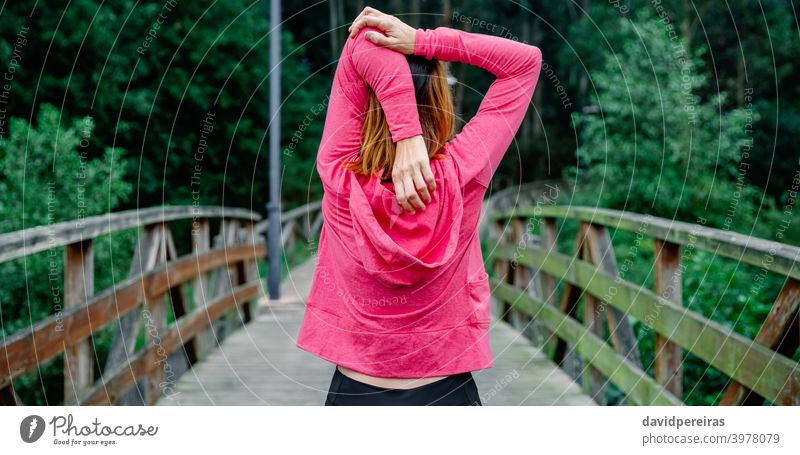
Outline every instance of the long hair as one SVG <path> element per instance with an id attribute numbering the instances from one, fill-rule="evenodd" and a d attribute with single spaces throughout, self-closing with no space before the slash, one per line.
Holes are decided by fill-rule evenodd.
<path id="1" fill-rule="evenodd" d="M 439 159 L 444 145 L 453 136 L 455 125 L 453 98 L 447 80 L 446 69 L 441 61 L 434 59 L 428 60 L 421 56 L 406 56 L 412 76 L 419 118 L 423 133 L 423 137 L 430 159 Z M 390 177 L 395 157 L 396 146 L 392 139 L 384 113 L 374 92 L 370 87 L 368 107 L 362 130 L 362 148 L 357 158 L 344 166 L 355 173 L 370 176 L 376 174 L 385 167 L 380 179 L 384 180 Z"/>

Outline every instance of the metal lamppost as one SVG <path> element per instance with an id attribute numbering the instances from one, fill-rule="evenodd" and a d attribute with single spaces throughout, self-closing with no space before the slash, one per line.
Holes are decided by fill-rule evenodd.
<path id="1" fill-rule="evenodd" d="M 279 107 L 280 103 L 281 73 L 280 59 L 281 55 L 281 9 L 280 0 L 270 0 L 270 24 L 272 28 L 269 39 L 270 47 L 269 61 L 271 70 L 269 78 L 269 109 L 271 121 L 269 125 L 269 201 L 266 206 L 268 219 L 267 245 L 268 267 L 268 288 L 270 299 L 274 300 L 280 298 L 281 244 L 281 223 L 280 188 L 279 184 L 280 174 L 280 129 L 281 121 Z"/>

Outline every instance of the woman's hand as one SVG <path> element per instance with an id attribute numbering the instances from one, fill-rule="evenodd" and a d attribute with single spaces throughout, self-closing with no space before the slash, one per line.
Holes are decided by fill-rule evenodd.
<path id="1" fill-rule="evenodd" d="M 385 35 L 372 31 L 365 33 L 365 38 L 378 45 L 409 55 L 413 55 L 416 33 L 416 29 L 404 23 L 399 19 L 393 16 L 388 15 L 370 7 L 366 7 L 359 15 L 349 28 L 350 34 L 350 38 L 354 38 L 360 29 L 367 26 L 376 27 L 382 31 Z"/>
<path id="2" fill-rule="evenodd" d="M 391 174 L 396 198 L 399 205 L 411 214 L 415 213 L 417 209 L 424 210 L 425 204 L 430 202 L 432 193 L 436 190 L 436 184 L 431 169 L 427 149 L 422 135 L 418 135 L 397 142 L 394 162 Z"/>

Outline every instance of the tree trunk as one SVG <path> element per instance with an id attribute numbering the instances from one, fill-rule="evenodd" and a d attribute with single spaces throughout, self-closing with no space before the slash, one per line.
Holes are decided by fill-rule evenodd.
<path id="1" fill-rule="evenodd" d="M 420 24 L 420 5 L 419 0 L 411 0 L 410 3 L 410 10 L 407 23 L 413 27 L 419 28 Z"/>
<path id="2" fill-rule="evenodd" d="M 534 110 L 529 108 L 527 109 L 522 123 L 520 129 L 520 136 L 523 147 L 528 148 L 533 141 L 532 138 L 533 124 L 535 119 Z M 529 21 L 523 20 L 521 30 L 521 38 L 523 42 L 530 43 L 531 34 Z M 534 96 L 534 99 L 536 95 L 542 91 L 535 91 Z M 535 98 L 533 102 L 535 104 Z"/>
<path id="3" fill-rule="evenodd" d="M 446 27 L 451 27 L 452 21 L 452 6 L 450 0 L 443 0 L 442 7 L 443 21 L 442 25 Z"/>
<path id="4" fill-rule="evenodd" d="M 337 29 L 339 25 L 338 13 L 338 9 L 336 4 L 336 0 L 329 0 L 328 4 L 329 14 L 330 33 L 329 34 L 331 50 L 331 54 L 332 58 L 338 55 L 339 51 L 339 37 Z"/>

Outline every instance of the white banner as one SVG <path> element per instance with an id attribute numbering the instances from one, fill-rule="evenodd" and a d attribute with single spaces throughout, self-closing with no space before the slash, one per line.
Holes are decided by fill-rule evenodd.
<path id="1" fill-rule="evenodd" d="M 455 452 L 496 454 L 506 450 L 567 455 L 577 450 L 592 450 L 594 454 L 610 451 L 625 453 L 675 453 L 686 450 L 704 454 L 800 453 L 799 433 L 800 407 L 496 407 L 305 407 L 209 406 L 203 407 L 13 407 L 0 410 L 0 450 L 3 454 L 54 453 L 160 454 L 172 451 L 190 449 L 225 455 L 257 453 L 366 453 L 370 454 L 451 453 Z"/>

